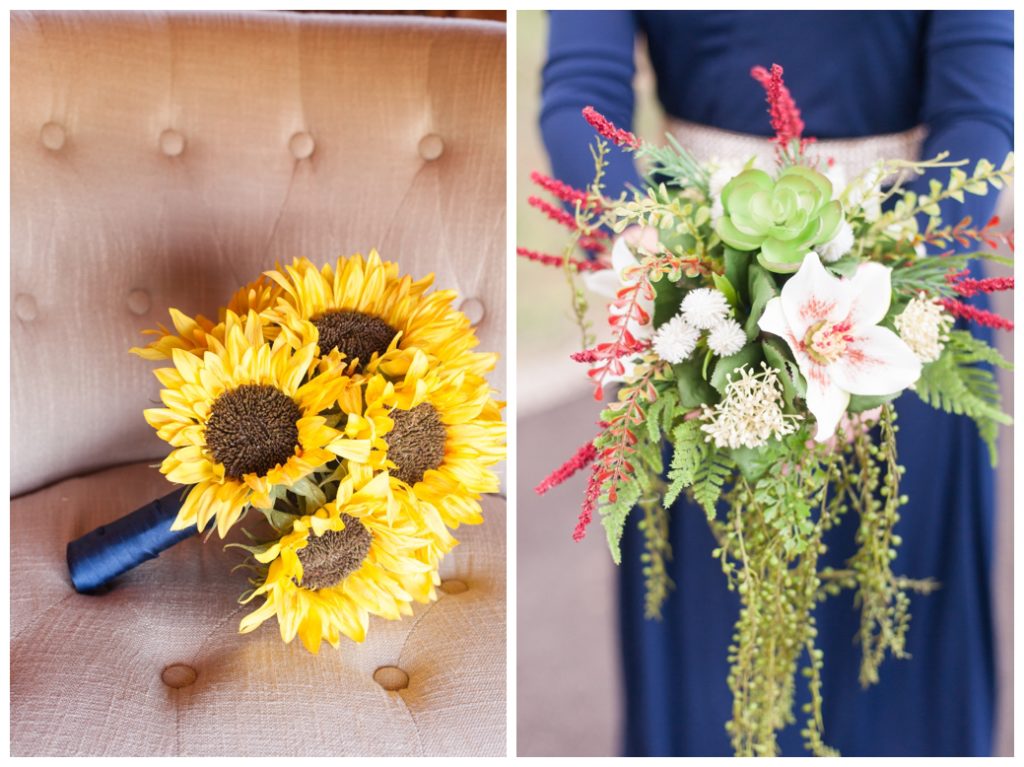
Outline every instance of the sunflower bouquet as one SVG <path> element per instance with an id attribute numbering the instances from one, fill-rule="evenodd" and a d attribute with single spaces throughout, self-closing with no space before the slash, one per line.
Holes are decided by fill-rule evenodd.
<path id="1" fill-rule="evenodd" d="M 129 533 L 116 544 L 132 560 L 137 550 L 160 549 L 196 532 L 214 528 L 222 539 L 253 512 L 261 523 L 257 531 L 244 530 L 250 543 L 230 543 L 244 551 L 252 587 L 239 600 L 257 605 L 240 623 L 243 634 L 276 617 L 285 643 L 296 637 L 314 654 L 324 640 L 337 647 L 342 634 L 359 643 L 366 637 L 370 614 L 393 620 L 412 613 L 412 603 L 435 600 L 439 562 L 457 543 L 450 529 L 482 522 L 479 495 L 499 490 L 498 478 L 490 468 L 505 457 L 501 408 L 484 376 L 495 367 L 496 355 L 472 351 L 478 343 L 467 316 L 452 308 L 455 291 L 431 291 L 432 277 L 414 281 L 372 251 L 367 259 L 357 255 L 319 269 L 305 258 L 270 271 L 237 292 L 215 321 L 170 310 L 174 328 L 159 327 L 149 345 L 131 350 L 147 360 L 169 360 L 173 365 L 155 370 L 163 406 L 146 410 L 145 419 L 172 448 L 159 469 L 170 481 L 188 488 L 144 510 L 146 537 Z M 95 574 L 97 542 L 93 537 L 84 551 L 80 541 L 68 548 L 76 587 L 99 585 Z M 104 580 L 124 570 L 100 566 Z M 103 544 L 100 560 L 109 555 L 110 543 Z"/>
<path id="2" fill-rule="evenodd" d="M 878 162 L 844 187 L 826 158 L 817 156 L 778 65 L 751 71 L 766 89 L 775 141 L 775 168 L 757 168 L 755 159 L 700 163 L 671 136 L 666 147 L 644 142 L 588 107 L 582 114 L 594 129 L 595 181 L 584 191 L 537 173 L 531 178 L 558 202 L 531 197 L 530 204 L 572 232 L 561 256 L 519 248 L 520 256 L 560 268 L 570 284 L 583 345 L 572 358 L 587 365 L 599 401 L 606 386 L 617 385 L 616 399 L 599 415 L 599 433 L 536 488 L 544 494 L 580 470 L 590 473 L 574 537 L 581 540 L 594 516 L 599 514 L 616 564 L 626 519 L 641 514 L 647 617 L 659 618 L 669 590 L 669 508 L 684 493 L 703 509 L 717 543 L 712 553 L 741 605 L 728 655 L 734 706 L 727 728 L 736 755 L 775 755 L 778 731 L 794 721 L 794 692 L 801 669 L 811 694 L 802 734 L 809 752 L 827 756 L 822 713 L 822 652 L 816 645 L 815 606 L 843 590 L 852 590 L 860 612 L 861 684 L 873 684 L 885 656 L 904 657 L 911 591 L 929 592 L 938 584 L 906 578 L 892 570 L 901 541 L 895 530 L 902 504 L 893 400 L 908 391 L 936 408 L 973 418 L 995 461 L 999 426 L 1012 420 L 1001 409 L 992 367 L 1012 367 L 970 324 L 1011 331 L 1013 323 L 964 299 L 1013 287 L 1013 278 L 972 278 L 968 265 L 977 259 L 1012 263 L 989 251 L 1013 243 L 1012 234 L 997 231 L 998 219 L 976 227 L 968 217 L 954 224 L 942 221 L 940 203 L 1001 188 L 1012 177 L 1012 154 L 999 168 L 982 159 L 971 172 L 946 159 Z M 605 194 L 602 180 L 611 144 L 628 151 L 646 166 L 645 187 L 614 199 Z M 855 517 L 857 550 L 841 568 L 823 564 L 824 536 L 845 517 Z M 608 299 L 608 338 L 597 340 L 586 320 L 587 299 L 578 281 Z M 926 195 L 906 187 L 908 177 L 948 168 L 948 181 L 933 180 Z"/>

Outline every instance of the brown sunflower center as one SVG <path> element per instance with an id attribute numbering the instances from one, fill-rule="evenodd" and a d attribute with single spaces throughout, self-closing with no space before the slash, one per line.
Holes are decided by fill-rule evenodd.
<path id="1" fill-rule="evenodd" d="M 373 353 L 384 354 L 398 331 L 379 318 L 356 311 L 339 310 L 326 312 L 310 321 L 318 330 L 320 351 L 324 355 L 334 348 L 345 354 L 347 359 L 358 358 L 361 366 L 369 361 Z"/>
<path id="2" fill-rule="evenodd" d="M 239 480 L 246 474 L 253 473 L 263 475 L 275 467 L 286 462 L 293 454 L 298 442 L 298 422 L 302 416 L 299 406 L 289 397 L 272 385 L 244 384 L 219 396 L 212 405 L 211 414 L 206 426 L 206 443 L 215 460 L 224 465 L 226 477 Z"/>
<path id="3" fill-rule="evenodd" d="M 436 409 L 429 403 L 424 402 L 410 410 L 393 410 L 390 415 L 394 423 L 394 428 L 386 436 L 388 447 L 387 457 L 397 465 L 397 469 L 392 471 L 392 475 L 411 485 L 421 481 L 427 470 L 436 469 L 443 463 L 445 451 L 446 430 Z"/>
<path id="4" fill-rule="evenodd" d="M 306 546 L 296 552 L 303 569 L 302 587 L 311 590 L 316 590 L 333 587 L 341 583 L 346 577 L 360 568 L 367 557 L 371 547 L 372 535 L 359 519 L 348 515 L 344 515 L 345 528 L 339 531 L 327 531 L 323 535 L 310 537 Z"/>

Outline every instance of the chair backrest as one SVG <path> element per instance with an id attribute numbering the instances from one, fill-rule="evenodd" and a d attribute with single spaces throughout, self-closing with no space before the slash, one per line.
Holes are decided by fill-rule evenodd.
<path id="1" fill-rule="evenodd" d="M 477 325 L 482 350 L 505 352 L 505 25 L 483 22 L 289 13 L 16 13 L 11 14 L 11 270 L 12 494 L 19 494 L 64 477 L 124 462 L 158 458 L 167 452 L 141 416 L 158 398 L 153 365 L 127 353 L 143 339 L 139 331 L 168 321 L 167 307 L 213 316 L 235 289 L 276 263 L 302 255 L 319 262 L 374 248 L 415 277 L 434 271 L 438 287 L 458 289 Z M 491 381 L 503 389 L 503 363 Z"/>

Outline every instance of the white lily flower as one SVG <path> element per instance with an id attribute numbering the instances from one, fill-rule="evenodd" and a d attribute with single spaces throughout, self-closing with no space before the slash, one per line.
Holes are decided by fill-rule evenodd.
<path id="1" fill-rule="evenodd" d="M 780 296 L 769 300 L 758 323 L 761 330 L 781 336 L 788 343 L 807 382 L 807 407 L 817 420 L 816 442 L 824 442 L 833 436 L 852 395 L 885 395 L 899 392 L 916 382 L 921 372 L 921 362 L 906 343 L 890 330 L 878 325 L 888 311 L 891 298 L 891 270 L 877 263 L 863 263 L 851 279 L 839 279 L 823 267 L 817 254 L 812 251 L 806 256 L 800 269 L 785 283 Z"/>

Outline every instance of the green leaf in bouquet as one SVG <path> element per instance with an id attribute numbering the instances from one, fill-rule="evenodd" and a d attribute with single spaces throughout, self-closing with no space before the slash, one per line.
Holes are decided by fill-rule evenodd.
<path id="1" fill-rule="evenodd" d="M 1005 256 L 994 253 L 984 252 L 979 252 L 981 251 L 970 254 L 970 259 L 973 260 L 977 259 L 986 261 L 1009 267 L 1015 267 L 1015 260 L 1010 256 Z M 943 257 L 947 259 L 950 257 Z"/>
<path id="2" fill-rule="evenodd" d="M 294 513 L 290 513 L 285 510 L 275 507 L 263 508 L 255 507 L 259 512 L 263 514 L 267 521 L 278 533 L 282 535 L 290 531 L 296 519 L 299 515 L 298 510 Z"/>
<path id="3" fill-rule="evenodd" d="M 826 268 L 840 277 L 851 278 L 857 270 L 863 261 L 854 256 L 848 255 L 832 263 L 825 264 Z"/>
<path id="4" fill-rule="evenodd" d="M 928 196 L 921 196 L 918 201 L 921 210 L 926 214 L 930 216 L 937 217 L 941 217 L 941 209 L 934 199 Z"/>
<path id="5" fill-rule="evenodd" d="M 712 280 L 716 289 L 723 293 L 734 311 L 738 311 L 740 303 L 738 294 L 732 282 L 724 275 L 712 273 Z"/>
<path id="6" fill-rule="evenodd" d="M 745 329 L 749 340 L 756 338 L 760 331 L 757 324 L 769 299 L 779 296 L 779 290 L 771 273 L 758 264 L 751 264 L 748 269 L 748 281 L 750 300 L 750 311 L 746 322 Z"/>
<path id="7" fill-rule="evenodd" d="M 657 329 L 677 315 L 683 298 L 683 293 L 676 284 L 667 279 L 652 283 L 655 293 L 653 320 L 653 327 Z"/>
<path id="8" fill-rule="evenodd" d="M 742 305 L 749 304 L 748 279 L 748 270 L 751 260 L 749 254 L 735 249 L 725 245 L 723 257 L 725 269 L 725 276 L 737 291 Z"/>
<path id="9" fill-rule="evenodd" d="M 304 477 L 293 484 L 290 489 L 306 506 L 304 513 L 309 514 L 327 503 L 326 497 L 320 486 L 313 482 L 308 477 Z"/>
<path id="10" fill-rule="evenodd" d="M 687 409 L 697 408 L 705 404 L 710 404 L 718 400 L 715 391 L 704 378 L 702 372 L 702 361 L 692 358 L 681 363 L 672 366 L 678 390 L 680 407 Z"/>
<path id="11" fill-rule="evenodd" d="M 753 370 L 758 370 L 760 362 L 764 359 L 760 345 L 755 343 L 749 343 L 735 354 L 720 358 L 715 365 L 710 381 L 711 385 L 723 396 L 729 381 L 729 376 L 743 366 L 748 366 Z"/>
<path id="12" fill-rule="evenodd" d="M 780 382 L 783 388 L 783 397 L 788 407 L 792 410 L 796 410 L 794 399 L 806 399 L 806 382 L 787 344 L 780 339 L 775 337 L 765 339 L 762 343 L 762 351 L 767 362 L 776 370 Z"/>
<path id="13" fill-rule="evenodd" d="M 243 550 L 247 552 L 254 557 L 263 553 L 271 548 L 277 541 L 271 541 L 251 546 L 246 545 L 236 542 L 232 542 L 224 544 L 223 549 L 235 548 Z M 249 536 L 248 532 L 243 530 Z"/>
<path id="14" fill-rule="evenodd" d="M 765 447 L 749 448 L 744 447 L 732 449 L 729 454 L 741 473 L 749 482 L 754 482 L 764 475 L 769 468 L 778 463 L 778 457 L 775 451 L 766 445 Z"/>
<path id="15" fill-rule="evenodd" d="M 714 356 L 712 351 L 709 347 L 706 351 L 703 362 L 701 374 L 704 381 L 709 381 L 708 371 L 709 371 L 710 364 Z"/>

